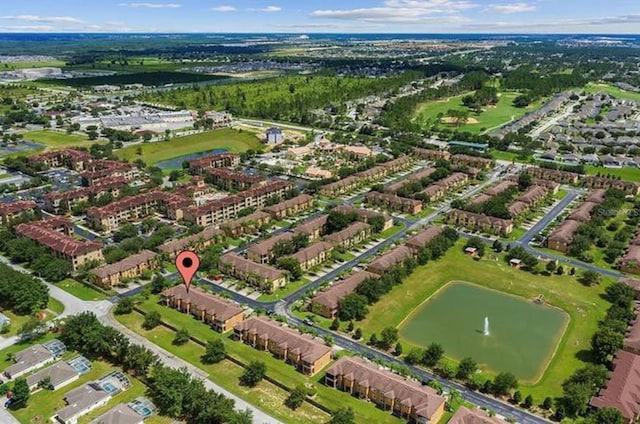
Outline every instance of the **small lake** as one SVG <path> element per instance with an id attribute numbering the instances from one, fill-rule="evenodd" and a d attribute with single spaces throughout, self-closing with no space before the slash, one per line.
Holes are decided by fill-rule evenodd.
<path id="1" fill-rule="evenodd" d="M 163 170 L 174 169 L 181 169 L 183 162 L 195 159 L 209 155 L 214 154 L 226 153 L 229 150 L 225 149 L 212 149 L 214 150 L 205 151 L 181 156 L 171 159 L 159 162 L 154 165 Z"/>

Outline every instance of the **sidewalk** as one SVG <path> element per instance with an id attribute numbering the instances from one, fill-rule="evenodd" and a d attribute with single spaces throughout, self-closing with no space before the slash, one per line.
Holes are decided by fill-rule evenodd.
<path id="1" fill-rule="evenodd" d="M 252 405 L 209 380 L 206 372 L 175 356 L 141 336 L 120 324 L 110 313 L 99 318 L 104 324 L 113 327 L 127 336 L 131 342 L 142 345 L 151 351 L 157 354 L 162 363 L 173 368 L 186 368 L 192 376 L 196 377 L 203 381 L 206 388 L 221 394 L 235 401 L 236 409 L 241 410 L 248 409 L 252 411 L 253 415 L 253 422 L 257 424 L 281 424 L 279 421 L 263 412 Z"/>

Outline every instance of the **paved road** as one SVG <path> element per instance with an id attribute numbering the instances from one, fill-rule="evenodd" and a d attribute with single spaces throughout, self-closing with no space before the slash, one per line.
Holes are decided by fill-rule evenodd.
<path id="1" fill-rule="evenodd" d="M 2 398 L 2 404 L 0 404 L 0 423 L 5 424 L 20 424 L 20 422 L 8 411 L 4 408 L 4 398 Z"/>
<path id="2" fill-rule="evenodd" d="M 148 349 L 158 355 L 164 365 L 174 368 L 186 368 L 193 377 L 201 380 L 204 384 L 206 388 L 221 394 L 235 401 L 236 409 L 240 410 L 249 409 L 253 414 L 253 422 L 261 424 L 280 424 L 281 422 L 274 418 L 210 380 L 208 374 L 204 371 L 181 359 L 127 328 L 121 324 L 110 313 L 100 316 L 100 320 L 105 324 L 118 330 L 128 337 L 132 343 L 143 345 Z"/>
<path id="3" fill-rule="evenodd" d="M 580 191 L 571 189 L 566 197 L 559 202 L 554 208 L 540 220 L 517 241 L 526 246 L 535 236 L 541 232 L 559 215 L 580 195 Z"/>

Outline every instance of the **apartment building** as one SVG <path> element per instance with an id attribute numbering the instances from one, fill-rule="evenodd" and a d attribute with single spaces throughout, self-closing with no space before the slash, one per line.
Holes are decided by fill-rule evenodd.
<path id="1" fill-rule="evenodd" d="M 581 223 L 570 219 L 565 221 L 553 231 L 551 233 L 548 237 L 546 243 L 548 248 L 565 253 L 567 252 L 577 230 Z"/>
<path id="2" fill-rule="evenodd" d="M 259 350 L 267 351 L 286 362 L 295 366 L 297 370 L 307 375 L 314 375 L 330 363 L 332 355 L 332 349 L 324 344 L 322 340 L 301 334 L 296 330 L 284 326 L 265 317 L 252 317 L 234 327 L 234 335 L 236 339 L 249 345 Z"/>
<path id="3" fill-rule="evenodd" d="M 367 204 L 381 207 L 408 214 L 416 214 L 422 212 L 423 203 L 419 200 L 406 198 L 386 193 L 372 192 L 368 192 L 365 197 Z"/>
<path id="4" fill-rule="evenodd" d="M 339 301 L 356 290 L 359 285 L 366 280 L 372 278 L 379 278 L 379 275 L 366 271 L 358 271 L 336 282 L 327 289 L 314 296 L 311 300 L 310 305 L 310 310 L 324 317 L 332 319 L 337 315 L 338 309 Z"/>
<path id="5" fill-rule="evenodd" d="M 204 171 L 205 181 L 223 190 L 230 191 L 242 191 L 256 186 L 266 181 L 264 176 L 256 174 L 249 174 L 224 168 L 210 168 Z"/>
<path id="6" fill-rule="evenodd" d="M 442 160 L 449 161 L 451 157 L 451 153 L 447 151 L 435 150 L 420 148 L 414 148 L 414 154 L 420 158 L 425 160 L 434 161 Z"/>
<path id="7" fill-rule="evenodd" d="M 83 171 L 89 163 L 93 161 L 92 157 L 88 152 L 72 149 L 64 149 L 55 151 L 47 152 L 29 157 L 28 162 L 33 165 L 43 165 L 49 168 L 55 168 L 64 167 L 77 172 Z"/>
<path id="8" fill-rule="evenodd" d="M 225 232 L 220 229 L 209 227 L 198 233 L 180 239 L 172 240 L 158 247 L 158 250 L 162 253 L 166 254 L 169 258 L 173 259 L 181 252 L 185 250 L 200 251 L 211 245 L 224 242 L 226 238 Z"/>
<path id="9" fill-rule="evenodd" d="M 310 245 L 302 249 L 289 257 L 295 260 L 300 266 L 303 271 L 306 271 L 325 262 L 331 258 L 331 253 L 334 247 L 331 243 L 321 241 Z"/>
<path id="10" fill-rule="evenodd" d="M 342 205 L 335 207 L 332 211 L 343 213 L 355 213 L 358 217 L 358 221 L 370 224 L 371 219 L 382 219 L 383 223 L 382 231 L 386 230 L 393 227 L 393 218 L 386 214 L 368 209 L 361 208 L 357 208 L 352 206 L 346 205 Z"/>
<path id="11" fill-rule="evenodd" d="M 342 357 L 327 370 L 324 379 L 326 385 L 349 393 L 361 399 L 373 402 L 382 409 L 410 422 L 417 423 L 438 423 L 444 414 L 445 410 L 445 398 L 437 394 L 435 390 L 428 386 L 424 386 L 417 382 L 408 380 L 390 371 L 382 370 L 377 365 L 366 361 L 360 358 Z"/>
<path id="12" fill-rule="evenodd" d="M 295 227 L 293 229 L 294 234 L 306 234 L 310 243 L 318 239 L 325 234 L 325 229 L 328 217 L 327 213 L 319 216 L 309 219 L 301 223 Z"/>
<path id="13" fill-rule="evenodd" d="M 206 170 L 217 168 L 234 168 L 240 165 L 241 160 L 240 155 L 225 153 L 218 154 L 214 154 L 191 160 L 188 162 L 188 166 L 190 173 L 203 175 Z"/>
<path id="14" fill-rule="evenodd" d="M 288 217 L 294 216 L 313 208 L 314 202 L 314 198 L 307 194 L 302 194 L 293 198 L 278 203 L 274 205 L 265 207 L 264 211 L 272 215 L 276 219 L 282 219 Z"/>
<path id="15" fill-rule="evenodd" d="M 96 160 L 85 165 L 85 171 L 80 174 L 83 186 L 91 186 L 115 177 L 120 177 L 129 182 L 135 180 L 140 174 L 139 170 L 132 164 L 125 162 L 106 160 Z"/>
<path id="16" fill-rule="evenodd" d="M 620 180 L 614 178 L 598 176 L 584 176 L 584 185 L 589 188 L 596 189 L 600 188 L 605 189 L 614 188 L 622 191 L 629 195 L 637 196 L 640 192 L 640 183 Z"/>
<path id="17" fill-rule="evenodd" d="M 544 180 L 548 180 L 563 184 L 577 184 L 580 178 L 580 175 L 576 173 L 552 169 L 543 168 L 535 167 L 527 168 L 525 172 L 534 177 L 539 178 Z"/>
<path id="18" fill-rule="evenodd" d="M 342 246 L 349 249 L 363 242 L 369 238 L 372 232 L 370 225 L 362 222 L 354 222 L 347 227 L 340 231 L 329 235 L 323 238 L 325 241 L 330 243 L 335 246 Z"/>
<path id="19" fill-rule="evenodd" d="M 471 212 L 456 209 L 452 209 L 447 215 L 447 221 L 448 223 L 470 229 L 478 230 L 504 236 L 510 234 L 513 230 L 513 221 Z"/>
<path id="20" fill-rule="evenodd" d="M 10 224 L 16 220 L 29 214 L 33 217 L 37 210 L 37 206 L 35 202 L 31 201 L 16 201 L 16 202 L 0 204 L 0 224 L 5 226 Z"/>
<path id="21" fill-rule="evenodd" d="M 404 245 L 399 245 L 390 251 L 375 259 L 367 266 L 366 270 L 375 274 L 382 275 L 394 266 L 403 264 L 404 260 L 412 256 L 412 252 L 410 248 Z"/>
<path id="22" fill-rule="evenodd" d="M 73 270 L 75 271 L 86 262 L 93 261 L 104 261 L 102 249 L 103 245 L 95 242 L 78 240 L 73 237 L 73 225 L 69 220 L 57 217 L 41 221 L 36 221 L 18 225 L 15 231 L 20 235 L 31 239 L 46 247 L 55 256 L 69 261 Z"/>
<path id="23" fill-rule="evenodd" d="M 271 215 L 263 211 L 257 211 L 245 216 L 237 219 L 222 223 L 219 227 L 230 237 L 235 237 L 247 234 L 254 234 L 262 227 L 270 223 L 272 218 Z"/>
<path id="24" fill-rule="evenodd" d="M 404 245 L 409 248 L 414 256 L 417 256 L 424 248 L 428 243 L 443 233 L 444 229 L 443 227 L 439 227 L 429 226 L 417 234 L 407 239 Z"/>
<path id="25" fill-rule="evenodd" d="M 208 293 L 197 287 L 191 287 L 187 293 L 186 286 L 181 284 L 168 289 L 161 293 L 161 298 L 166 305 L 185 313 L 193 315 L 197 319 L 210 325 L 217 331 L 223 333 L 230 330 L 244 320 L 244 310 L 235 304 L 214 295 Z"/>
<path id="26" fill-rule="evenodd" d="M 262 241 L 250 245 L 247 249 L 247 256 L 251 261 L 262 264 L 266 264 L 270 262 L 274 259 L 274 255 L 273 250 L 276 245 L 281 242 L 290 241 L 293 239 L 293 233 L 289 232 L 284 232 L 271 237 Z"/>
<path id="27" fill-rule="evenodd" d="M 236 253 L 230 252 L 220 257 L 218 269 L 223 273 L 230 275 L 245 281 L 252 285 L 267 292 L 272 292 L 276 289 L 285 286 L 287 282 L 286 274 L 282 271 L 267 265 L 259 264 L 240 256 Z"/>
<path id="28" fill-rule="evenodd" d="M 494 162 L 492 159 L 485 158 L 468 155 L 462 154 L 456 154 L 451 156 L 450 160 L 453 165 L 460 166 L 468 166 L 477 168 L 482 169 L 489 169 L 493 166 Z"/>
<path id="29" fill-rule="evenodd" d="M 119 284 L 128 279 L 132 279 L 141 276 L 145 270 L 152 270 L 157 268 L 159 264 L 155 253 L 145 249 L 122 260 L 111 264 L 101 266 L 92 270 L 90 274 L 94 283 L 103 287 L 110 288 Z"/>
<path id="30" fill-rule="evenodd" d="M 64 214 L 71 211 L 74 207 L 82 203 L 88 203 L 105 195 L 111 195 L 114 199 L 120 195 L 120 189 L 127 184 L 125 177 L 112 177 L 101 180 L 99 184 L 96 184 L 89 187 L 84 187 L 73 190 L 60 192 L 49 192 L 44 195 L 45 206 L 44 209 L 49 212 L 55 214 Z"/>

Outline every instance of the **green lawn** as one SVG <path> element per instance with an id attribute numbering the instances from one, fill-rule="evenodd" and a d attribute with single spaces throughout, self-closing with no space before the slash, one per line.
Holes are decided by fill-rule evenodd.
<path id="1" fill-rule="evenodd" d="M 17 315 L 9 310 L 2 310 L 0 311 L 11 319 L 11 323 L 9 333 L 0 336 L 1 337 L 7 337 L 16 335 L 22 326 L 31 319 L 31 315 Z M 59 315 L 64 311 L 64 305 L 57 300 L 50 297 L 47 305 L 45 321 L 49 321 Z"/>
<path id="2" fill-rule="evenodd" d="M 116 154 L 119 158 L 131 161 L 138 159 L 142 159 L 148 164 L 155 164 L 162 161 L 176 158 L 182 156 L 217 149 L 227 149 L 229 152 L 238 153 L 244 152 L 250 149 L 257 149 L 260 143 L 257 137 L 252 133 L 245 131 L 239 131 L 232 129 L 221 129 L 183 137 L 174 138 L 168 141 L 148 143 L 126 147 L 117 151 Z M 142 154 L 137 154 L 139 148 Z"/>
<path id="3" fill-rule="evenodd" d="M 47 333 L 41 338 L 37 340 L 18 343 L 1 350 L 0 351 L 0 371 L 4 370 L 7 366 L 14 364 L 14 361 L 9 359 L 10 354 L 14 354 L 35 344 L 37 344 L 56 338 L 57 335 L 53 333 Z"/>
<path id="4" fill-rule="evenodd" d="M 471 282 L 479 285 L 530 299 L 542 294 L 546 302 L 567 312 L 570 317 L 570 322 L 554 356 L 541 380 L 533 385 L 522 385 L 523 395 L 531 394 L 537 402 L 547 396 L 557 396 L 561 394 L 561 383 L 578 368 L 584 365 L 581 358 L 590 347 L 590 338 L 597 328 L 598 321 L 603 317 L 609 304 L 600 297 L 605 287 L 613 281 L 607 278 L 599 287 L 583 287 L 573 276 L 550 276 L 536 275 L 509 267 L 504 261 L 501 254 L 498 259 L 487 258 L 477 261 L 461 252 L 465 242 L 461 240 L 441 259 L 418 268 L 403 284 L 395 287 L 376 304 L 370 307 L 368 317 L 360 323 L 356 323 L 356 327 L 362 327 L 366 341 L 373 332 L 379 334 L 382 329 L 388 326 L 397 326 L 422 303 L 448 282 L 458 280 Z M 405 349 L 412 344 L 405 340 Z"/>
<path id="5" fill-rule="evenodd" d="M 204 341 L 220 338 L 224 341 L 229 355 L 245 363 L 256 360 L 265 362 L 268 368 L 267 375 L 293 389 L 296 385 L 313 383 L 317 391 L 315 400 L 332 409 L 349 406 L 353 408 L 359 423 L 401 423 L 399 419 L 366 402 L 361 401 L 343 392 L 324 386 L 322 379 L 324 375 L 322 371 L 310 378 L 296 371 L 293 367 L 265 352 L 256 350 L 249 346 L 233 340 L 228 335 L 221 335 L 202 322 L 196 320 L 191 316 L 158 304 L 158 296 L 152 296 L 139 307 L 146 311 L 160 311 L 164 321 L 178 328 L 187 328 L 192 336 Z M 157 328 L 148 333 L 139 327 L 143 318 L 136 314 L 125 315 L 117 318 L 129 328 L 189 362 L 210 373 L 210 378 L 228 390 L 243 398 L 255 403 L 260 397 L 253 397 L 251 392 L 245 393 L 239 385 L 236 378 L 218 378 L 218 374 L 227 370 L 219 371 L 218 368 L 229 368 L 203 365 L 198 361 L 202 351 L 172 346 L 173 333 L 164 328 Z M 298 423 L 296 414 L 281 406 L 286 395 L 283 391 L 273 400 L 258 405 L 268 413 L 279 419 L 284 413 L 283 421 L 287 423 Z M 325 422 L 326 418 L 315 422 Z"/>
<path id="6" fill-rule="evenodd" d="M 584 87 L 584 91 L 589 94 L 602 93 L 606 93 L 616 98 L 621 100 L 625 100 L 640 101 L 640 93 L 637 93 L 623 90 L 619 88 L 609 84 L 599 83 L 590 83 Z"/>
<path id="7" fill-rule="evenodd" d="M 106 296 L 98 291 L 75 280 L 71 279 L 66 279 L 56 284 L 59 287 L 82 300 L 87 301 L 97 301 L 102 300 L 106 298 Z"/>
<path id="8" fill-rule="evenodd" d="M 512 162 L 527 162 L 520 159 L 520 154 L 516 152 L 507 151 L 493 150 L 490 153 L 492 158 L 496 160 L 500 160 Z"/>
<path id="9" fill-rule="evenodd" d="M 520 117 L 529 112 L 538 108 L 542 104 L 543 100 L 539 100 L 526 108 L 517 108 L 513 106 L 513 100 L 520 94 L 512 92 L 501 92 L 498 104 L 494 107 L 488 107 L 478 114 L 471 112 L 469 118 L 479 122 L 469 123 L 461 126 L 458 130 L 478 133 L 496 129 Z M 428 102 L 420 106 L 417 113 L 416 121 L 424 123 L 425 125 L 429 122 L 437 122 L 439 113 L 445 116 L 450 109 L 468 110 L 462 103 L 462 98 L 471 93 L 470 92 L 444 100 L 434 101 Z M 439 126 L 446 126 L 452 129 L 456 127 L 452 124 L 447 124 L 440 121 Z"/>
<path id="10" fill-rule="evenodd" d="M 76 146 L 84 146 L 88 147 L 92 144 L 96 143 L 96 141 L 91 141 L 86 137 L 74 134 L 69 134 L 48 130 L 43 130 L 41 131 L 33 131 L 24 133 L 24 140 L 31 141 L 48 146 L 49 147 L 60 148 Z"/>
<path id="11" fill-rule="evenodd" d="M 304 278 L 304 277 L 297 281 L 288 283 L 285 287 L 276 289 L 275 293 L 267 294 L 262 294 L 258 299 L 259 301 L 266 302 L 279 300 L 287 296 L 305 286 L 311 282 L 308 278 Z"/>
<path id="12" fill-rule="evenodd" d="M 632 168 L 628 167 L 616 169 L 605 168 L 601 167 L 591 166 L 588 165 L 584 167 L 588 175 L 595 175 L 599 174 L 607 176 L 608 175 L 616 177 L 620 177 L 623 181 L 624 180 L 635 182 L 640 182 L 640 168 Z"/>
<path id="13" fill-rule="evenodd" d="M 373 238 L 386 239 L 390 237 L 404 229 L 405 225 L 405 224 L 401 222 L 396 224 L 392 227 L 388 229 L 383 231 L 376 235 L 375 234 Z"/>
<path id="14" fill-rule="evenodd" d="M 31 68 L 54 67 L 64 67 L 66 63 L 62 60 L 52 59 L 53 60 L 42 61 L 38 61 L 34 62 L 32 61 L 24 62 L 26 61 L 6 63 L 1 65 L 0 70 L 6 71 L 4 70 L 20 69 Z"/>
<path id="15" fill-rule="evenodd" d="M 61 314 L 64 310 L 64 306 L 62 303 L 55 299 L 50 297 L 49 299 L 48 306 L 47 304 L 48 309 L 54 312 L 58 315 Z"/>

